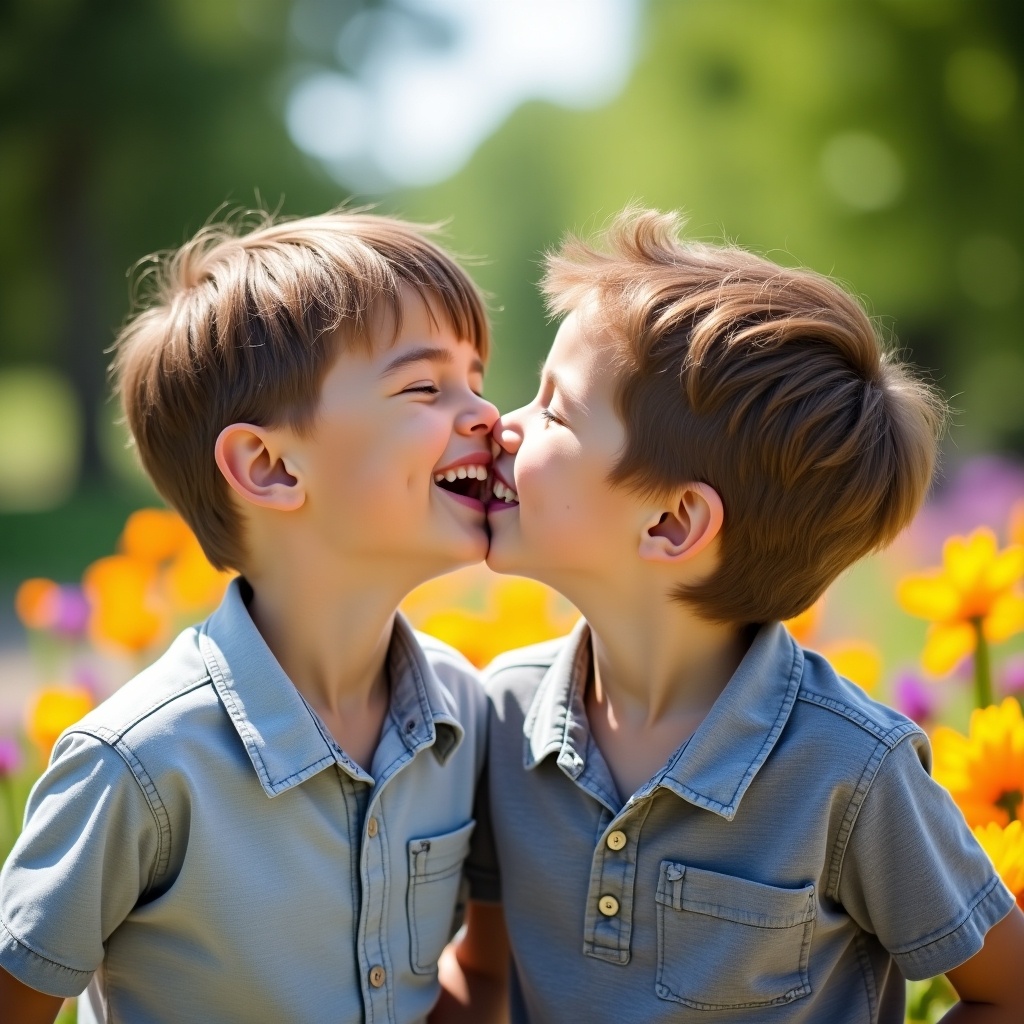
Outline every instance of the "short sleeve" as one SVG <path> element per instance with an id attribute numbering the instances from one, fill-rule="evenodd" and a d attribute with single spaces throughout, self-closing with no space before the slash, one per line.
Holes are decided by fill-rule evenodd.
<path id="1" fill-rule="evenodd" d="M 931 760 L 926 737 L 913 732 L 885 754 L 869 786 L 850 833 L 837 892 L 844 907 L 863 929 L 876 935 L 908 979 L 918 980 L 944 973 L 962 964 L 982 948 L 986 932 L 1007 914 L 1015 903 L 946 790 L 930 778 L 926 766 Z"/>
<path id="2" fill-rule="evenodd" d="M 476 824 L 471 841 L 470 852 L 466 862 L 466 875 L 469 882 L 469 895 L 472 900 L 487 903 L 497 903 L 501 901 L 500 876 L 490 814 L 489 769 L 485 764 L 477 789 L 474 805 L 474 816 Z"/>
<path id="3" fill-rule="evenodd" d="M 131 910 L 150 883 L 159 852 L 159 827 L 148 799 L 127 764 L 113 748 L 88 734 L 70 733 L 60 740 L 48 769 L 32 790 L 26 814 L 26 825 L 0 875 L 0 966 L 26 985 L 47 994 L 68 997 L 82 992 L 104 957 L 104 943 Z"/>

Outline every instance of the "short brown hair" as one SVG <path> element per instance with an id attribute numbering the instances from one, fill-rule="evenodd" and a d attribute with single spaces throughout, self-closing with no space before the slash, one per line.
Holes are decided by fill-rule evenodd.
<path id="1" fill-rule="evenodd" d="M 946 412 L 945 403 L 884 346 L 860 303 L 832 280 L 807 270 L 786 269 L 743 249 L 681 241 L 679 215 L 628 208 L 614 220 L 598 247 L 571 236 L 547 260 L 542 287 L 553 315 L 579 310 L 586 324 L 607 331 L 616 343 L 616 406 L 628 438 L 609 481 L 648 496 L 662 496 L 686 481 L 705 482 L 719 491 L 725 510 L 719 570 L 700 584 L 681 588 L 675 595 L 708 620 L 744 624 L 789 618 L 811 605 L 846 566 L 890 542 L 912 519 L 930 486 Z"/>
<path id="2" fill-rule="evenodd" d="M 346 343 L 371 347 L 374 326 L 385 321 L 401 329 L 403 286 L 422 298 L 431 314 L 445 317 L 459 338 L 471 341 L 485 361 L 489 350 L 489 328 L 481 294 L 456 261 L 427 237 L 435 229 L 364 212 L 336 211 L 319 216 L 278 222 L 262 212 L 208 225 L 177 251 L 142 262 L 156 265 L 142 279 L 148 293 L 143 310 L 127 323 L 117 339 L 111 373 L 143 465 L 161 494 L 191 526 L 210 561 L 219 568 L 240 568 L 244 552 L 242 522 L 214 459 L 215 442 L 222 428 L 236 421 L 309 430 L 315 418 L 323 378 Z"/>

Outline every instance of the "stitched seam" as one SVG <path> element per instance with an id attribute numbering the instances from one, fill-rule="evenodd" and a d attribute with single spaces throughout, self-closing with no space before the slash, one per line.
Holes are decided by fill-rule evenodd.
<path id="1" fill-rule="evenodd" d="M 932 934 L 914 946 L 894 948 L 889 951 L 894 955 L 912 955 L 943 941 L 958 932 L 969 920 L 979 905 L 986 900 L 993 890 L 1001 884 L 1000 878 L 994 875 L 980 892 L 976 896 L 966 911 L 955 923 L 940 934 Z"/>
<path id="2" fill-rule="evenodd" d="M 119 755 L 128 768 L 134 780 L 142 792 L 157 829 L 158 843 L 155 864 L 151 870 L 146 892 L 153 887 L 166 870 L 170 860 L 171 837 L 169 817 L 164 804 L 153 781 L 139 759 L 135 752 L 117 732 L 101 726 L 96 726 L 89 730 L 72 729 L 72 732 L 84 732 L 103 743 Z"/>
<path id="3" fill-rule="evenodd" d="M 118 729 L 112 729 L 106 726 L 91 726 L 86 722 L 81 729 L 77 728 L 73 731 L 85 731 L 92 728 L 101 729 L 119 738 L 134 728 L 147 718 L 163 707 L 179 699 L 211 682 L 211 676 L 207 673 L 201 677 L 184 685 L 172 694 L 162 697 Z"/>
<path id="4" fill-rule="evenodd" d="M 909 733 L 923 733 L 919 726 L 909 720 L 887 728 L 881 726 L 857 710 L 842 702 L 826 696 L 803 690 L 797 695 L 799 699 L 830 711 L 859 726 L 878 740 L 893 748 Z"/>
<path id="5" fill-rule="evenodd" d="M 733 793 L 727 810 L 734 813 L 737 803 L 737 797 L 749 783 L 755 773 L 754 766 L 763 763 L 764 758 L 776 742 L 792 710 L 799 692 L 799 683 L 802 678 L 802 655 L 797 644 L 791 640 L 792 661 L 787 688 L 787 698 L 780 707 L 777 717 L 763 743 L 749 765 Z"/>
<path id="6" fill-rule="evenodd" d="M 268 790 L 273 788 L 266 765 L 253 737 L 251 726 L 238 707 L 216 658 L 211 655 L 207 667 L 211 677 L 218 685 L 218 695 L 225 703 L 250 755 L 261 781 Z M 210 642 L 206 634 L 200 634 L 200 649 L 205 661 L 207 653 L 204 649 Z"/>
<path id="7" fill-rule="evenodd" d="M 13 931 L 8 921 L 0 914 L 0 925 L 15 942 L 24 949 L 47 964 L 72 974 L 89 977 L 94 971 L 73 968 L 61 963 L 44 953 Z"/>
<path id="8" fill-rule="evenodd" d="M 870 1019 L 875 1021 L 877 1014 L 877 993 L 875 983 L 874 974 L 868 953 L 865 947 L 864 933 L 858 928 L 855 935 L 855 949 L 860 966 L 866 994 L 869 1006 Z"/>
<path id="9" fill-rule="evenodd" d="M 841 875 L 849 840 L 858 816 L 872 784 L 885 758 L 892 750 L 883 741 L 879 741 L 867 761 L 851 797 L 838 832 L 829 867 L 829 879 L 826 891 L 826 896 L 840 902 L 839 891 Z"/>

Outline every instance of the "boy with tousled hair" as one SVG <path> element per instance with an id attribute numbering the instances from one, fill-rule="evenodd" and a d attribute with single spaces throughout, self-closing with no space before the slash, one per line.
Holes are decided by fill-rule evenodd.
<path id="1" fill-rule="evenodd" d="M 920 728 L 836 675 L 824 658 L 797 645 L 780 622 L 806 608 L 854 561 L 891 541 L 911 520 L 929 487 L 946 409 L 938 397 L 882 346 L 860 304 L 826 277 L 780 267 L 740 249 L 683 242 L 676 216 L 628 209 L 612 225 L 601 248 L 571 238 L 548 261 L 543 285 L 552 313 L 563 316 L 534 401 L 496 423 L 495 489 L 503 501 L 490 512 L 490 567 L 539 579 L 563 592 L 585 615 L 570 637 L 500 656 L 488 671 L 491 714 L 488 762 L 470 868 L 473 891 L 465 933 L 441 961 L 446 993 L 436 1019 L 500 1019 L 499 992 L 511 949 L 511 1017 L 515 1024 L 613 1020 L 618 1024 L 696 1021 L 838 1024 L 903 1024 L 905 979 L 946 973 L 962 999 L 947 1020 L 1009 1023 L 1023 1019 L 1024 918 L 946 792 L 931 780 L 929 743 Z"/>
<path id="2" fill-rule="evenodd" d="M 471 280 L 423 229 L 396 219 L 340 211 L 291 222 L 211 226 L 158 265 L 146 306 L 118 338 L 114 368 L 118 389 L 143 465 L 163 495 L 191 526 L 212 563 L 241 572 L 210 619 L 180 635 L 158 661 L 63 734 L 30 798 L 24 831 L 0 877 L 0 1018 L 26 1024 L 54 1020 L 63 998 L 80 993 L 79 1022 L 423 1021 L 438 996 L 436 959 L 450 936 L 471 832 L 473 793 L 484 758 L 486 704 L 469 664 L 441 643 L 415 635 L 395 609 L 407 592 L 426 579 L 484 558 L 488 541 L 485 506 L 494 407 L 480 396 L 489 340 L 486 312 Z"/>

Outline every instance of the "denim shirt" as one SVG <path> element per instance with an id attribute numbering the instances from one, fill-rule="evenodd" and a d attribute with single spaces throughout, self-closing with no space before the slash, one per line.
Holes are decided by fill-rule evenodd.
<path id="1" fill-rule="evenodd" d="M 492 716 L 486 787 L 470 867 L 474 898 L 502 901 L 513 952 L 512 1020 L 537 1024 L 599 1019 L 631 1024 L 708 1021 L 836 1024 L 903 1023 L 904 978 L 926 978 L 958 966 L 980 949 L 985 934 L 1015 903 L 946 792 L 930 779 L 928 740 L 916 725 L 837 676 L 824 659 L 799 647 L 779 623 L 762 626 L 735 674 L 695 733 L 646 784 L 623 800 L 591 734 L 583 702 L 591 655 L 588 627 L 582 622 L 569 637 L 499 657 L 487 674 Z"/>
<path id="2" fill-rule="evenodd" d="M 80 1002 L 79 1022 L 147 1022 L 408 1022 L 424 1020 L 438 994 L 436 960 L 451 933 L 471 833 L 473 792 L 484 758 L 487 702 L 471 668 L 458 654 L 431 638 L 419 638 L 397 617 L 389 652 L 391 703 L 370 772 L 358 766 L 341 750 L 281 669 L 250 619 L 237 580 L 209 621 L 180 635 L 163 657 L 63 735 L 30 798 L 26 827 L 0 877 L 0 965 L 29 986 L 58 996 L 88 993 Z"/>

